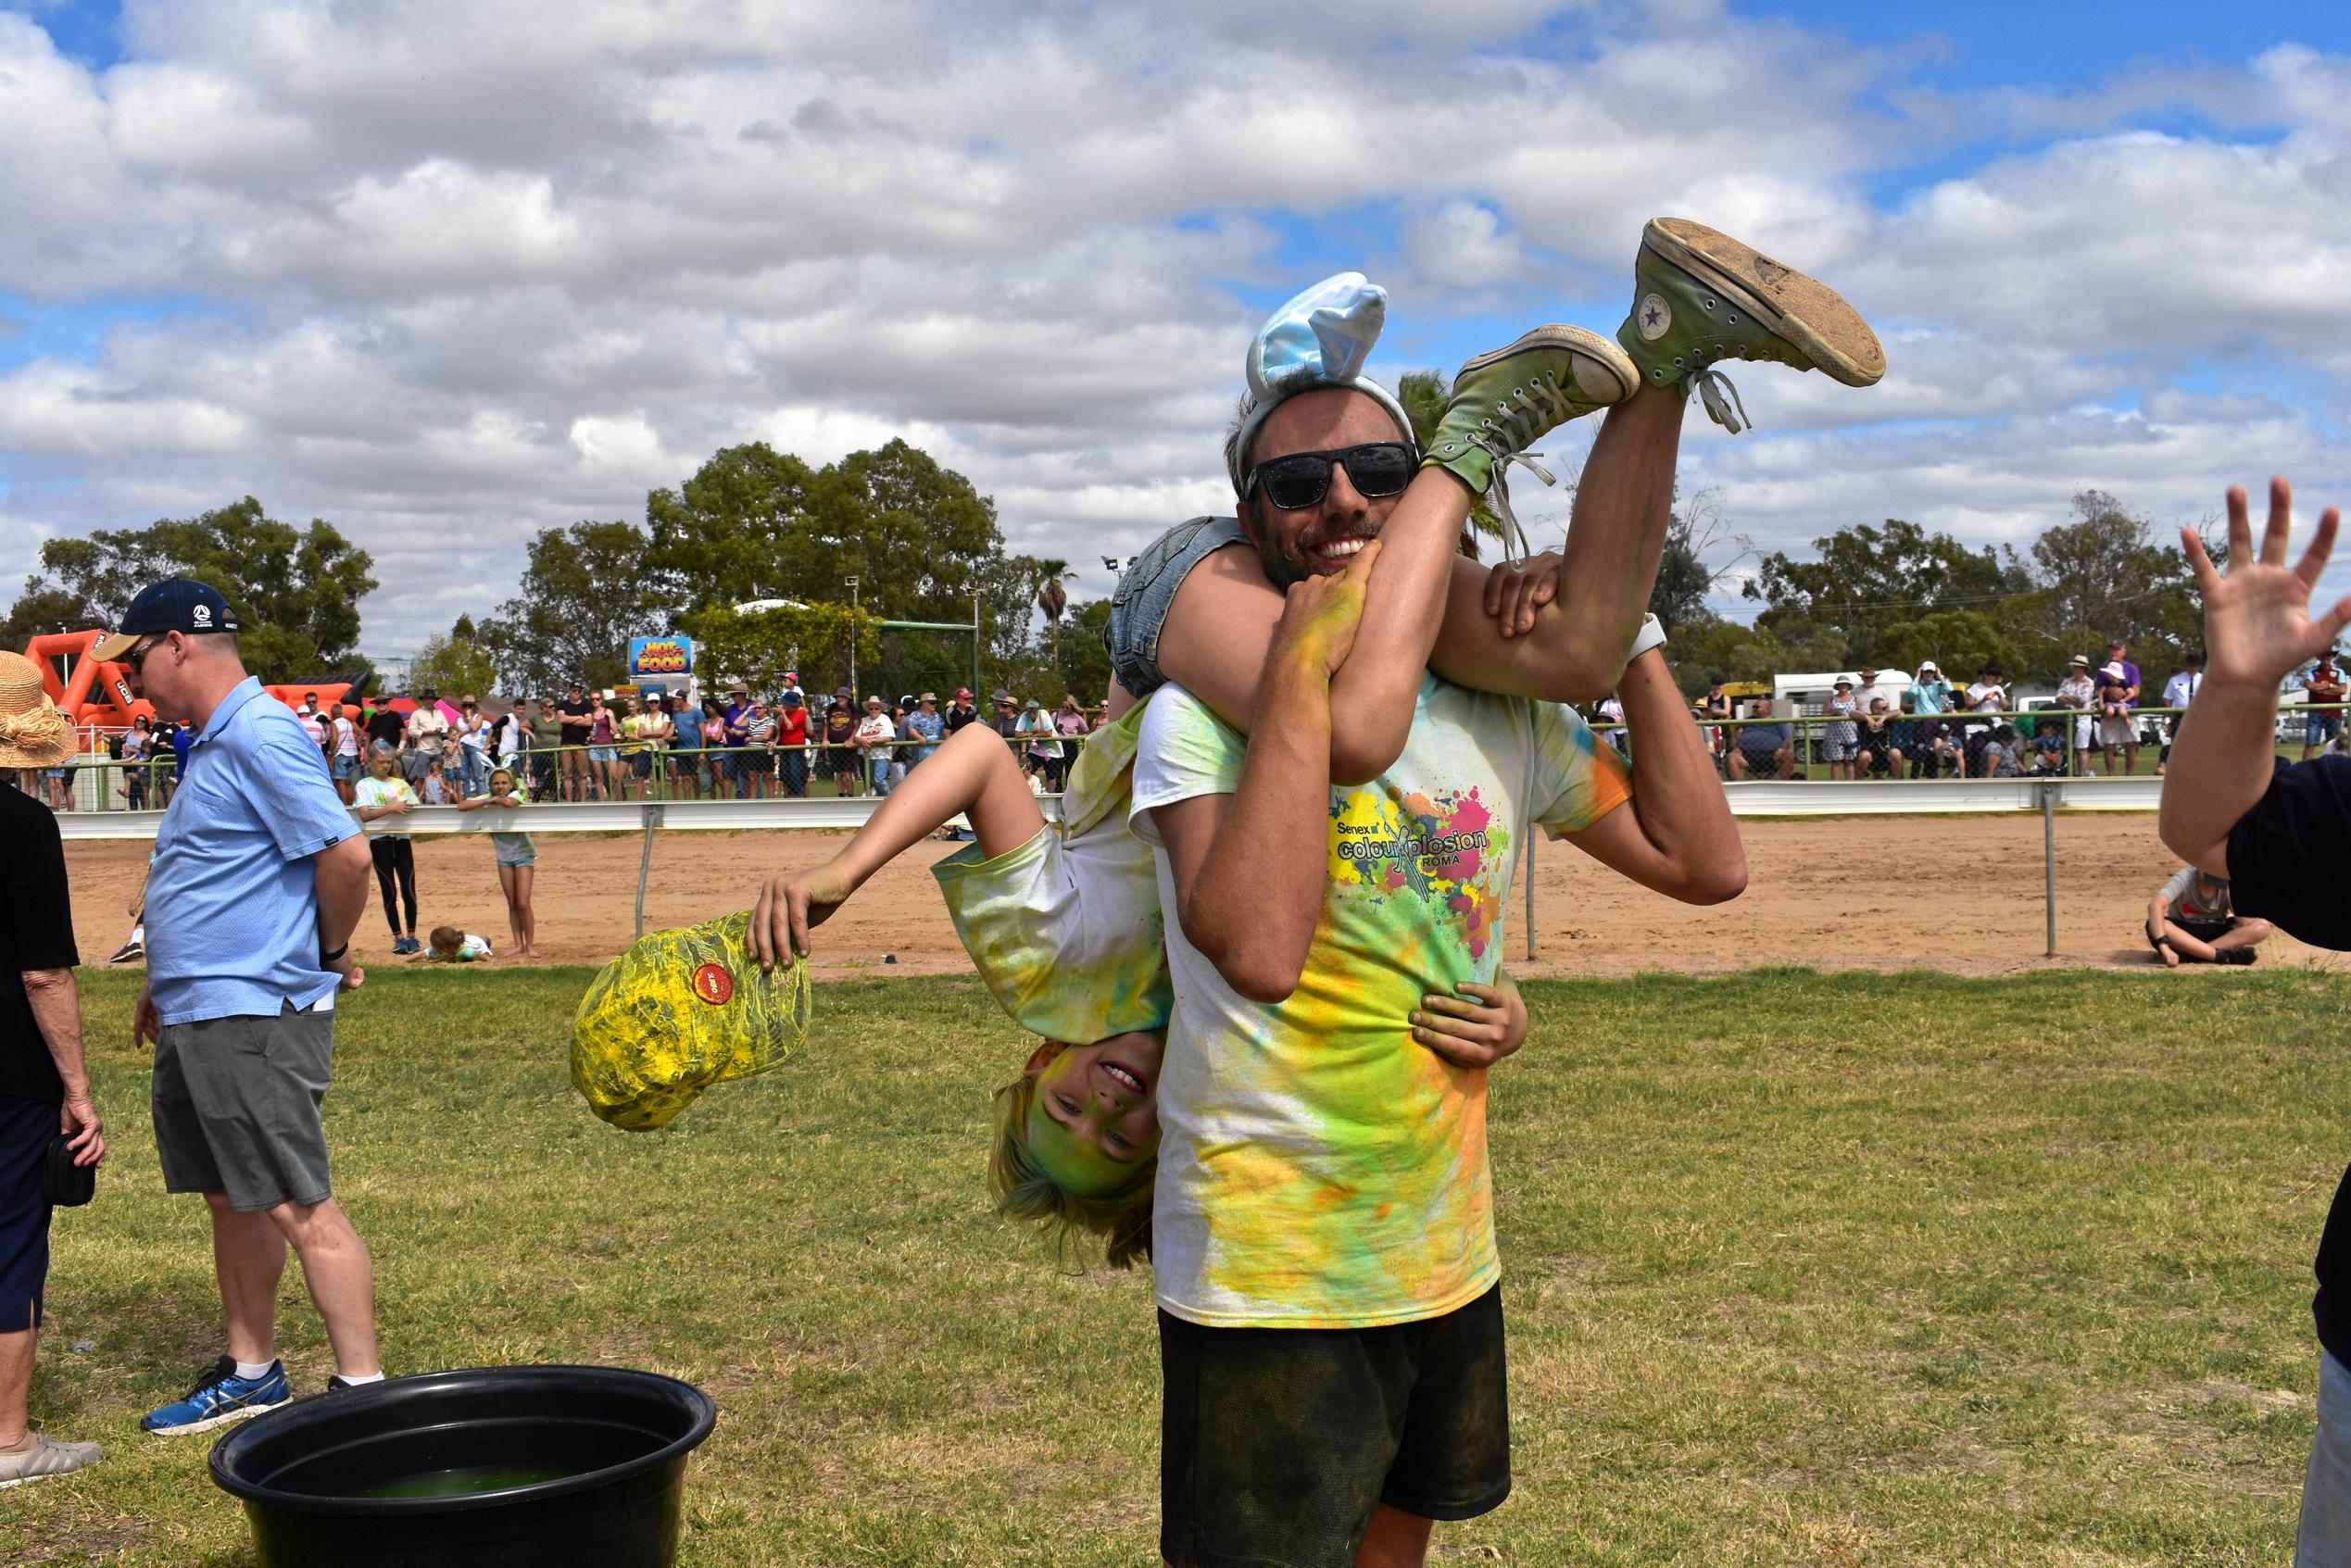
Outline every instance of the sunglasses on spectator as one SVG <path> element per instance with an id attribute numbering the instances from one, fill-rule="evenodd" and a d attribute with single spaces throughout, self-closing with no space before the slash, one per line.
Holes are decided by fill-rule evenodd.
<path id="1" fill-rule="evenodd" d="M 157 648 L 168 642 L 168 634 L 155 641 L 140 644 L 127 652 L 123 660 L 132 680 L 140 680 L 145 659 Z"/>
<path id="2" fill-rule="evenodd" d="M 1351 486 L 1368 499 L 1400 495 L 1410 482 L 1415 467 L 1413 451 L 1402 442 L 1368 443 L 1342 449 L 1291 453 L 1266 460 L 1252 469 L 1242 489 L 1245 499 L 1262 485 L 1269 502 L 1278 509 L 1299 509 L 1321 504 L 1328 492 L 1334 465 L 1344 465 Z"/>

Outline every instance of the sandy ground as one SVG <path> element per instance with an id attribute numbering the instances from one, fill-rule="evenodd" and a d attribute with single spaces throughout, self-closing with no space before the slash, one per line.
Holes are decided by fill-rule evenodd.
<path id="1" fill-rule="evenodd" d="M 1545 842 L 1537 850 L 1534 960 L 1527 961 L 1523 895 L 1514 890 L 1507 928 L 1508 957 L 1515 973 L 1619 975 L 1655 970 L 1706 975 L 1772 963 L 1891 970 L 1920 967 L 1982 975 L 2055 964 L 2146 968 L 2151 957 L 2141 934 L 2146 899 L 2176 866 L 2158 843 L 2151 815 L 2087 813 L 2057 821 L 2057 957 L 2044 958 L 2041 819 L 2020 812 L 2013 816 L 1801 819 L 1744 823 L 1751 884 L 1736 902 L 1704 909 L 1678 905 L 1627 883 L 1565 846 Z M 899 859 L 816 935 L 818 973 L 952 972 L 970 969 L 926 867 L 954 847 L 932 842 Z M 534 898 L 542 961 L 601 963 L 630 941 L 641 837 L 540 834 Z M 821 863 L 844 835 L 819 832 L 673 833 L 656 835 L 645 913 L 647 930 L 687 924 L 749 906 L 761 876 Z M 486 841 L 418 839 L 420 930 L 446 922 L 487 937 L 502 956 L 509 949 L 507 922 Z M 78 941 L 86 962 L 100 962 L 122 942 L 147 847 L 134 842 L 69 843 Z M 372 905 L 353 943 L 363 962 L 396 962 L 378 905 Z M 2260 951 L 2263 965 L 2326 959 L 2280 935 Z"/>

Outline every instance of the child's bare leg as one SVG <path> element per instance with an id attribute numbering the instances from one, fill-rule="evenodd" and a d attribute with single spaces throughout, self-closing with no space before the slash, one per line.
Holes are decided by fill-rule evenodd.
<path id="1" fill-rule="evenodd" d="M 2166 919 L 2164 932 L 2170 947 L 2183 959 L 2202 962 L 2213 962 L 2215 956 L 2215 947 L 2186 932 L 2178 922 Z"/>
<path id="2" fill-rule="evenodd" d="M 2269 921 L 2253 918 L 2239 918 L 2232 929 L 2215 940 L 2212 945 L 2216 952 L 2257 946 L 2271 935 L 2272 928 Z"/>
<path id="3" fill-rule="evenodd" d="M 1444 471 L 1431 467 L 1416 474 L 1378 532 L 1383 546 L 1368 587 L 1354 653 L 1331 684 L 1334 719 L 1355 709 L 1347 699 L 1371 700 L 1376 683 L 1385 682 L 1389 699 L 1402 693 L 1403 726 L 1443 610 L 1460 530 L 1470 513 L 1470 492 Z M 1178 587 L 1162 628 L 1160 669 L 1234 726 L 1246 732 L 1285 596 L 1269 582 L 1255 548 L 1237 544 L 1216 551 L 1197 564 Z"/>
<path id="4" fill-rule="evenodd" d="M 1605 410 L 1577 489 L 1556 597 L 1548 607 L 1523 606 L 1507 627 L 1486 611 L 1489 571 L 1464 558 L 1454 562 L 1443 622 L 1429 664 L 1441 678 L 1477 689 L 1550 700 L 1591 701 L 1615 684 L 1654 585 L 1671 511 L 1685 402 L 1680 393 L 1643 383 L 1629 398 Z"/>
<path id="5" fill-rule="evenodd" d="M 960 814 L 971 820 L 983 858 L 992 859 L 1020 847 L 1045 826 L 1044 816 L 1010 750 L 993 731 L 974 723 L 950 737 L 879 805 L 871 819 L 823 867 L 800 875 L 770 877 L 762 885 L 750 925 L 750 946 L 764 967 L 805 947 L 805 927 L 820 923 L 882 866 Z"/>

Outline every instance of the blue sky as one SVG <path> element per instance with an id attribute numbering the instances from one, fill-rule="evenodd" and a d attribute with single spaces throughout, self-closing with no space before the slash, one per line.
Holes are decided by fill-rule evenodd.
<path id="1" fill-rule="evenodd" d="M 1250 328 L 1267 307 L 1329 270 L 1364 269 L 1391 291 L 1379 370 L 1452 365 L 1545 319 L 1614 329 L 1641 220 L 1663 210 L 1712 221 L 1832 281 L 1880 326 L 1893 369 L 1867 395 L 1762 368 L 1738 377 L 1758 429 L 1734 440 L 1694 420 L 1683 441 L 1683 488 L 1711 487 L 1734 530 L 1769 549 L 1896 514 L 1981 542 L 2024 540 L 2092 485 L 2163 521 L 2193 521 L 2217 508 L 2221 485 L 2282 469 L 2329 497 L 2351 482 L 2340 440 L 2351 359 L 2333 347 L 2351 297 L 2351 68 L 2340 7 L 1980 5 L 1972 7 L 1458 0 L 1440 16 L 1397 0 L 1200 1 L 1184 8 L 831 1 L 656 12 L 627 0 L 582 0 L 554 30 L 531 12 L 443 1 L 226 6 L 0 6 L 9 228 L 0 234 L 0 579 L 20 579 L 43 539 L 258 496 L 280 517 L 331 517 L 375 553 L 383 587 L 367 602 L 369 651 L 392 657 L 509 593 L 532 532 L 586 517 L 631 517 L 718 446 L 760 438 L 822 460 L 904 433 L 974 477 L 1017 546 L 1090 563 L 1222 501 L 1214 443 Z M 1555 525 L 1565 503 L 1538 494 L 1521 508 Z M 1554 451 L 1572 469 L 1587 432 L 1569 431 Z M 1334 54 L 1334 31 L 1379 43 Z"/>

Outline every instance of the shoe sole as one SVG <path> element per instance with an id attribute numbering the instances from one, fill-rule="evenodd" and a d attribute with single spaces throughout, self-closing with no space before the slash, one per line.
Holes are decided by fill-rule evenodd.
<path id="1" fill-rule="evenodd" d="M 141 1427 L 145 1434 L 158 1436 L 187 1436 L 207 1431 L 231 1423 L 259 1415 L 291 1401 L 289 1398 L 270 1403 L 243 1406 L 226 1413 L 187 1424 L 163 1428 Z"/>
<path id="2" fill-rule="evenodd" d="M 1533 329 L 1504 347 L 1477 356 L 1463 364 L 1455 378 L 1456 383 L 1474 372 L 1522 353 L 1564 347 L 1605 370 L 1616 385 L 1616 395 L 1603 400 L 1593 396 L 1596 406 L 1611 406 L 1630 396 L 1640 383 L 1638 372 L 1623 348 L 1613 340 L 1575 325 L 1550 324 Z M 1577 392 L 1589 395 L 1590 392 L 1579 375 L 1576 382 Z"/>
<path id="3" fill-rule="evenodd" d="M 1881 344 L 1864 318 L 1838 292 L 1715 230 L 1689 220 L 1653 218 L 1644 228 L 1643 246 L 1728 298 L 1806 355 L 1819 370 L 1847 385 L 1868 386 L 1882 377 L 1887 364 Z"/>

